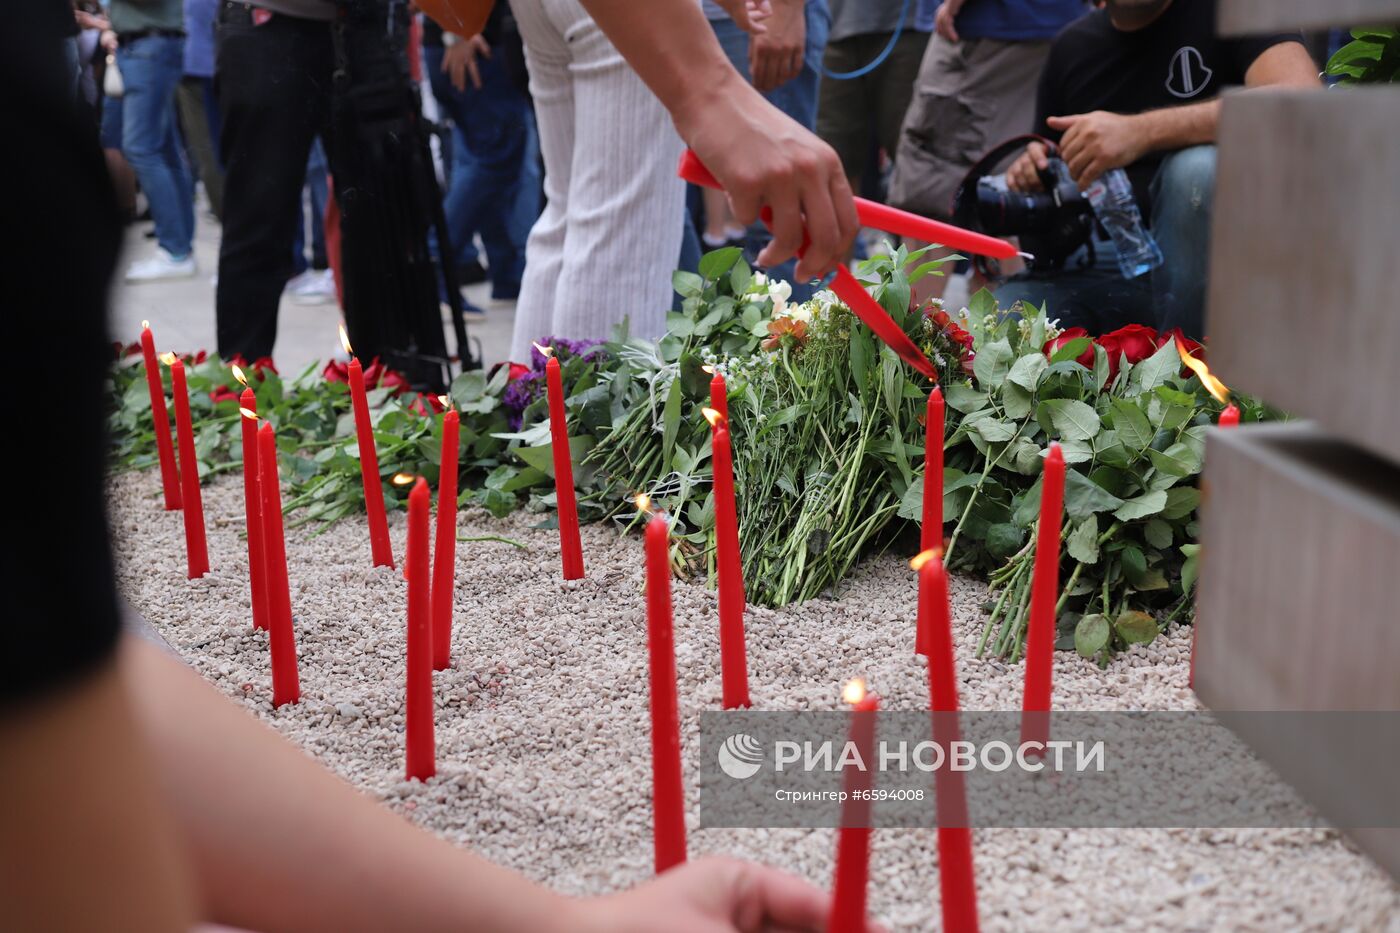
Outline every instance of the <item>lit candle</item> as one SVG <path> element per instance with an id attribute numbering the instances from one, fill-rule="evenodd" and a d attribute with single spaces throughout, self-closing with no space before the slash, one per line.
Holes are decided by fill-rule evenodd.
<path id="1" fill-rule="evenodd" d="M 746 599 L 743 580 L 734 485 L 731 444 L 727 420 L 714 408 L 706 408 L 702 412 L 712 427 L 712 453 L 719 624 L 723 708 L 730 709 L 750 706 L 747 672 L 744 621 Z"/>
<path id="2" fill-rule="evenodd" d="M 859 933 L 866 929 L 866 907 L 871 826 L 871 803 L 867 795 L 874 781 L 876 711 L 879 707 L 879 697 L 867 692 L 863 680 L 853 679 L 843 689 L 843 700 L 852 706 L 851 723 L 848 744 L 855 747 L 863 767 L 846 771 L 845 790 L 848 796 L 842 807 L 841 826 L 839 830 L 832 908 L 828 931 Z"/>
<path id="3" fill-rule="evenodd" d="M 181 494 L 187 552 L 187 572 L 190 579 L 202 577 L 209 568 L 200 485 L 187 387 L 183 363 L 172 352 L 163 357 L 171 369 L 180 466 Z"/>
<path id="4" fill-rule="evenodd" d="M 371 543 L 373 566 L 394 566 L 375 445 L 361 363 L 353 354 L 345 327 L 341 324 L 340 335 L 346 352 L 352 354 L 348 367 L 348 374 L 358 446 L 363 488 Z"/>
<path id="5" fill-rule="evenodd" d="M 448 408 L 444 414 L 441 452 L 431 593 L 433 664 L 435 670 L 447 669 L 451 664 L 450 648 L 455 574 L 456 508 L 458 477 L 459 415 L 448 395 L 439 399 Z"/>
<path id="6" fill-rule="evenodd" d="M 299 678 L 296 646 L 292 620 L 282 509 L 278 472 L 278 457 L 275 433 L 271 424 L 265 423 L 260 427 L 258 460 L 261 481 L 263 546 L 268 614 L 270 651 L 274 707 L 299 701 Z"/>
<path id="7" fill-rule="evenodd" d="M 706 365 L 701 368 L 712 375 L 710 383 L 710 392 L 711 408 L 715 409 L 727 423 L 729 416 L 727 400 L 727 385 L 723 374 L 715 367 L 711 365 Z"/>
<path id="8" fill-rule="evenodd" d="M 1233 403 L 1229 403 L 1223 410 L 1218 421 L 1218 425 L 1223 428 L 1238 426 L 1240 419 L 1240 409 Z"/>
<path id="9" fill-rule="evenodd" d="M 655 871 L 659 873 L 686 861 L 687 853 L 671 596 L 670 591 L 670 540 L 668 518 L 658 511 L 647 523 L 645 536 L 646 596 L 648 632 L 651 734 L 652 742 Z M 638 509 L 646 511 L 650 504 L 648 497 L 638 496 Z"/>
<path id="10" fill-rule="evenodd" d="M 584 570 L 574 485 L 560 364 L 550 348 L 535 344 L 536 349 L 548 358 L 546 365 L 547 388 L 556 489 L 557 513 L 561 550 L 563 578 L 567 581 L 584 577 Z"/>
<path id="11" fill-rule="evenodd" d="M 254 629 L 269 629 L 265 575 L 258 449 L 258 429 L 256 396 L 251 388 L 245 388 L 240 397 L 240 406 L 242 435 L 243 471 L 245 499 L 245 518 L 248 552 L 251 613 Z M 236 378 L 246 385 L 246 380 L 240 368 L 234 365 L 233 371 Z"/>
<path id="12" fill-rule="evenodd" d="M 925 431 L 926 436 L 921 535 L 921 551 L 941 550 L 943 542 L 943 462 L 945 427 L 945 404 L 940 388 L 935 386 L 929 396 L 926 408 Z M 928 655 L 929 647 L 924 639 L 924 627 L 920 621 L 916 627 L 916 654 Z M 926 612 L 922 589 L 920 589 L 918 619 L 923 620 Z"/>
<path id="13" fill-rule="evenodd" d="M 166 511 L 181 509 L 180 475 L 176 464 L 162 379 L 154 347 L 153 336 L 148 322 L 143 321 L 140 338 L 152 410 L 152 417 L 155 435 Z"/>
<path id="14" fill-rule="evenodd" d="M 1055 610 L 1058 597 L 1060 542 L 1065 476 L 1065 462 L 1060 444 L 1052 442 L 1044 462 L 1040 508 L 1026 643 L 1026 662 L 1021 743 L 1048 741 L 1056 621 Z"/>
<path id="15" fill-rule="evenodd" d="M 408 540 L 405 557 L 408 570 L 405 728 L 406 778 L 425 780 L 435 774 L 434 718 L 432 684 L 432 632 L 430 624 L 429 560 L 429 510 L 430 496 L 425 479 L 418 477 L 408 498 Z"/>
<path id="16" fill-rule="evenodd" d="M 937 803 L 939 864 L 943 930 L 976 932 L 978 928 L 975 880 L 963 774 L 944 767 L 935 774 L 935 794 Z M 947 576 L 938 551 L 926 550 L 912 560 L 911 565 L 919 574 L 921 604 L 928 607 L 928 636 L 930 648 L 928 670 L 930 708 L 933 712 L 933 738 L 946 752 L 960 738 L 958 693 Z"/>

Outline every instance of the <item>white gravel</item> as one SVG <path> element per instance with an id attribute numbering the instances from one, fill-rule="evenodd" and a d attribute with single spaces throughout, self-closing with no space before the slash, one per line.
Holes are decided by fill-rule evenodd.
<path id="1" fill-rule="evenodd" d="M 424 784 L 403 781 L 404 582 L 399 572 L 372 568 L 363 517 L 290 531 L 287 540 L 303 701 L 273 712 L 265 635 L 253 632 L 248 612 L 241 477 L 223 475 L 204 490 L 212 572 L 202 580 L 186 581 L 181 513 L 161 510 L 155 472 L 115 477 L 109 498 L 122 593 L 193 666 L 220 689 L 370 795 L 425 827 L 567 893 L 603 892 L 631 884 L 651 874 L 646 662 L 640 540 L 597 525 L 583 528 L 587 579 L 561 582 L 555 533 L 530 529 L 540 516 L 518 514 L 502 521 L 472 509 L 458 516 L 461 535 L 501 535 L 528 544 L 528 551 L 496 542 L 459 542 L 452 669 L 436 674 L 438 776 Z M 980 907 L 984 930 L 1400 931 L 1400 888 L 1337 832 L 1321 830 L 994 830 L 974 833 Z M 866 562 L 836 597 L 776 610 L 750 609 L 747 625 L 752 698 L 756 709 L 835 709 L 844 680 L 863 675 L 892 708 L 922 709 L 926 682 L 910 651 L 916 589 L 904 562 L 890 556 Z M 1064 709 L 1192 709 L 1197 705 L 1186 684 L 1190 630 L 1175 629 L 1149 647 L 1136 647 L 1102 671 L 1067 652 L 1056 653 L 1055 705 Z M 873 834 L 871 912 L 898 931 L 938 929 L 935 833 L 911 828 Z M 677 657 L 685 745 L 694 748 L 700 710 L 718 708 L 720 696 L 714 595 L 700 584 L 674 584 Z M 830 883 L 834 845 L 832 830 L 696 830 L 696 760 L 686 759 L 692 854 L 725 853 L 774 863 L 824 885 Z M 962 698 L 965 709 L 1019 709 L 1022 669 L 972 656 L 982 623 L 983 584 L 961 577 L 952 581 Z M 396 557 L 403 554 L 404 513 L 389 517 Z"/>

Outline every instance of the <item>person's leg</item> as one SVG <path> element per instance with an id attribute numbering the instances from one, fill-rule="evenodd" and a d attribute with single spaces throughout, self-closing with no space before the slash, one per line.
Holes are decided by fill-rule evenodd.
<path id="1" fill-rule="evenodd" d="M 840 79 L 822 75 L 820 79 L 816 127 L 817 135 L 835 150 L 842 163 L 853 190 L 859 191 L 866 164 L 873 121 L 869 83 L 873 75 L 860 78 Z M 828 71 L 846 73 L 859 69 L 868 63 L 868 49 L 874 44 L 866 39 L 887 41 L 888 35 L 876 34 L 870 36 L 855 36 L 828 43 L 822 62 Z"/>
<path id="2" fill-rule="evenodd" d="M 328 197 L 328 165 L 322 141 L 319 137 L 314 139 L 308 160 L 305 185 L 310 205 L 309 225 L 311 234 L 311 268 L 318 271 L 324 270 L 328 267 L 324 229 L 324 219 Z"/>
<path id="3" fill-rule="evenodd" d="M 911 100 L 925 50 L 929 40 L 929 34 L 906 29 L 900 36 L 885 63 L 869 76 L 874 82 L 868 90 L 875 102 L 875 126 L 877 142 L 892 161 L 898 152 L 901 128 Z M 887 40 L 881 35 L 882 42 Z"/>
<path id="4" fill-rule="evenodd" d="M 442 68 L 444 49 L 441 45 L 424 46 L 424 69 L 441 118 L 451 124 L 450 158 L 446 159 L 447 177 L 444 198 L 444 215 L 453 254 L 446 261 L 454 261 L 459 271 L 459 284 L 473 284 L 481 279 L 474 276 L 471 281 L 461 281 L 464 266 L 479 265 L 479 257 L 473 241 L 477 231 L 466 226 L 463 216 L 464 202 L 468 199 L 474 159 L 468 148 L 461 124 L 468 118 L 462 107 L 462 92 L 458 91 Z"/>
<path id="5" fill-rule="evenodd" d="M 147 197 L 155 224 L 158 244 L 177 261 L 191 255 L 192 226 L 187 217 L 189 188 L 182 157 L 174 144 L 175 91 L 182 69 L 183 39 L 160 36 L 147 36 L 121 46 L 118 51 L 118 62 L 124 79 L 122 148 Z"/>
<path id="6" fill-rule="evenodd" d="M 1206 335 L 1205 292 L 1208 273 L 1209 245 L 1216 162 L 1216 148 L 1212 145 L 1201 145 L 1178 151 L 1164 160 L 1153 181 L 1151 229 L 1163 253 L 1163 265 L 1151 274 L 1157 302 L 1157 326 L 1164 331 L 1179 327 L 1189 338 L 1200 339 Z"/>
<path id="7" fill-rule="evenodd" d="M 1094 241 L 1094 264 L 1084 267 L 1083 260 L 1088 253 L 1082 248 L 1071 256 L 1060 271 L 1051 273 L 1024 273 L 1012 278 L 993 291 L 1002 311 L 1009 310 L 1016 300 L 1038 307 L 1044 303 L 1049 318 L 1063 328 L 1082 326 L 1092 335 L 1099 335 L 1132 323 L 1153 325 L 1154 315 L 1151 284 L 1145 279 L 1125 280 L 1117 268 L 1116 255 L 1111 241 Z"/>
<path id="8" fill-rule="evenodd" d="M 557 330 L 554 311 L 556 294 L 569 294 L 558 290 L 563 267 L 575 143 L 575 92 L 570 67 L 570 43 L 565 40 L 564 31 L 550 15 L 556 0 L 512 0 L 511 7 L 519 27 L 529 68 L 531 94 L 534 101 L 540 148 L 544 165 L 543 189 L 548 202 L 529 234 L 526 249 L 526 265 L 517 305 L 509 359 L 528 361 L 532 342 Z"/>
<path id="9" fill-rule="evenodd" d="M 254 26 L 247 8 L 226 5 L 219 28 L 216 82 L 223 116 L 222 155 L 225 166 L 226 199 L 216 303 L 219 354 L 226 359 L 237 353 L 250 360 L 271 355 L 276 334 L 278 305 L 291 269 L 293 240 L 311 141 L 325 118 L 330 93 L 329 26 L 276 14 L 262 25 Z"/>
<path id="10" fill-rule="evenodd" d="M 569 29 L 575 104 L 574 123 L 576 129 L 565 244 L 554 312 L 555 333 L 570 339 L 606 339 L 625 317 L 633 334 L 654 340 L 664 334 L 665 314 L 671 303 L 671 279 L 680 250 L 684 209 L 684 184 L 676 175 L 676 166 L 683 147 L 664 108 L 576 0 L 552 0 L 560 10 L 571 11 L 573 22 Z"/>
<path id="11" fill-rule="evenodd" d="M 217 217 L 222 216 L 222 174 L 216 158 L 206 103 L 206 84 L 208 79 L 186 76 L 181 79 L 177 89 L 177 101 L 180 124 L 186 143 L 209 201 L 212 213 Z"/>

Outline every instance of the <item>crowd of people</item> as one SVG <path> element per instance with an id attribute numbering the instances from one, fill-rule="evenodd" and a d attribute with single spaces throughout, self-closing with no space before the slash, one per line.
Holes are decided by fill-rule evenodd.
<path id="1" fill-rule="evenodd" d="M 1052 317 L 1095 333 L 1136 322 L 1201 336 L 1219 92 L 1231 86 L 1317 85 L 1317 68 L 1296 33 L 1228 40 L 1216 36 L 1214 0 L 748 0 L 737 23 L 723 2 L 698 0 L 724 55 L 744 81 L 799 126 L 813 131 L 836 152 L 853 191 L 945 221 L 972 165 L 1004 139 L 1037 134 L 1004 169 L 1007 190 L 1030 195 L 1050 180 L 1049 162 L 1058 156 L 1080 190 L 1116 169 L 1126 170 L 1143 226 L 1161 251 L 1158 267 L 1138 276 L 1122 275 L 1112 232 L 1101 223 L 1066 255 L 993 280 L 1003 305 L 1049 302 Z M 658 336 L 671 303 L 670 272 L 695 267 L 702 250 L 741 244 L 756 261 L 770 237 L 761 222 L 741 223 L 724 192 L 685 189 L 673 170 L 682 145 L 667 108 L 577 0 L 520 0 L 496 5 L 476 30 L 465 35 L 448 0 L 416 9 L 404 57 L 438 133 L 446 237 L 433 236 L 436 261 L 452 265 L 458 285 L 489 281 L 492 300 L 518 303 L 511 358 L 522 358 L 540 334 L 603 339 L 626 317 L 634 333 Z M 198 275 L 192 249 L 197 179 L 209 211 L 202 222 L 222 224 L 215 303 L 221 352 L 252 358 L 271 354 L 280 297 L 311 303 L 337 297 L 323 230 L 328 207 L 335 223 L 330 107 L 337 0 L 91 0 L 74 0 L 78 34 L 71 42 L 75 81 L 96 117 L 123 208 L 132 212 L 138 183 L 153 223 L 154 249 L 125 270 L 128 283 Z M 804 298 L 818 285 L 789 259 L 771 270 Z M 808 213 L 807 226 L 838 226 L 834 217 Z"/>

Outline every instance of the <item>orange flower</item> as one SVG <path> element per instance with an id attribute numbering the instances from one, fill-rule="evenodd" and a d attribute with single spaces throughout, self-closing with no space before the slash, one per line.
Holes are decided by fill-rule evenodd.
<path id="1" fill-rule="evenodd" d="M 807 339 L 807 323 L 788 317 L 779 317 L 769 322 L 767 327 L 770 335 L 762 343 L 762 348 L 768 350 L 776 349 L 781 346 L 785 337 L 792 337 L 798 345 L 802 345 Z"/>

